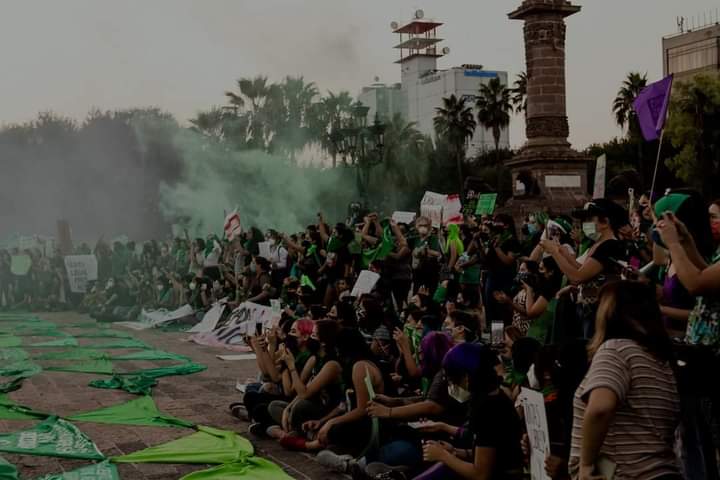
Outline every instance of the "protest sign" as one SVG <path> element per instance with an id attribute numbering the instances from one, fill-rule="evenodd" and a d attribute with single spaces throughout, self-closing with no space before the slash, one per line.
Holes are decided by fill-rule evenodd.
<path id="1" fill-rule="evenodd" d="M 364 294 L 370 293 L 380 278 L 380 275 L 371 271 L 367 270 L 363 270 L 360 274 L 351 291 L 351 296 L 358 298 Z"/>
<path id="2" fill-rule="evenodd" d="M 87 284 L 88 282 L 97 280 L 98 271 L 97 258 L 93 255 L 71 255 L 64 258 L 65 267 L 67 272 L 70 289 L 73 293 L 85 293 L 87 290 Z"/>
<path id="3" fill-rule="evenodd" d="M 463 223 L 462 207 L 460 197 L 457 193 L 451 195 L 447 195 L 443 202 L 442 219 L 443 226 L 452 223 Z"/>
<path id="4" fill-rule="evenodd" d="M 594 181 L 593 198 L 604 198 L 605 196 L 606 170 L 607 158 L 605 154 L 604 154 L 597 158 L 596 162 L 595 177 Z"/>
<path id="5" fill-rule="evenodd" d="M 488 193 L 484 194 L 480 194 L 477 199 L 477 205 L 475 213 L 477 215 L 492 215 L 495 209 L 497 197 L 497 193 Z"/>
<path id="6" fill-rule="evenodd" d="M 392 215 L 392 220 L 399 224 L 412 224 L 415 220 L 416 216 L 416 212 L 395 211 Z"/>
<path id="7" fill-rule="evenodd" d="M 210 332 L 215 328 L 222 315 L 225 310 L 225 304 L 217 303 L 205 313 L 201 322 L 192 327 L 188 332 L 192 333 Z"/>
<path id="8" fill-rule="evenodd" d="M 232 311 L 226 322 L 210 332 L 205 332 L 197 333 L 190 338 L 193 342 L 204 345 L 232 347 L 233 346 L 246 346 L 242 337 L 249 336 L 254 336 L 258 329 L 266 330 L 277 324 L 280 318 L 273 314 L 273 308 L 250 302 L 244 302 Z"/>
<path id="9" fill-rule="evenodd" d="M 542 393 L 526 388 L 522 388 L 520 396 L 520 400 L 523 407 L 527 430 L 530 448 L 530 462 L 531 476 L 532 480 L 551 480 L 545 471 L 545 458 L 550 455 L 550 444 L 544 400 Z"/>
<path id="10" fill-rule="evenodd" d="M 225 218 L 224 227 L 225 235 L 228 240 L 233 240 L 234 238 L 242 233 L 242 228 L 239 214 L 236 212 L 232 212 Z"/>
<path id="11" fill-rule="evenodd" d="M 441 226 L 442 222 L 442 205 L 421 205 L 421 215 L 426 218 L 430 219 L 432 226 L 437 228 Z"/>
<path id="12" fill-rule="evenodd" d="M 271 247 L 271 243 L 269 242 L 259 242 L 258 245 L 259 252 L 259 256 L 268 260 L 272 259 L 271 258 L 271 253 L 270 249 Z"/>
<path id="13" fill-rule="evenodd" d="M 27 275 L 32 265 L 32 260 L 30 256 L 26 255 L 13 255 L 11 258 L 11 274 L 19 276 L 23 276 Z"/>
<path id="14" fill-rule="evenodd" d="M 114 322 L 114 325 L 129 328 L 136 330 L 144 330 L 160 326 L 170 322 L 190 316 L 194 316 L 194 310 L 190 305 L 186 304 L 172 311 L 167 311 L 166 309 L 152 310 L 147 310 L 143 309 L 135 322 Z"/>

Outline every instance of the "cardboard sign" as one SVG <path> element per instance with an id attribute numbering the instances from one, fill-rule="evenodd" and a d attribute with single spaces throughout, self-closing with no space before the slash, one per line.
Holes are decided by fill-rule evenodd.
<path id="1" fill-rule="evenodd" d="M 239 214 L 236 212 L 232 212 L 225 218 L 224 227 L 225 235 L 228 240 L 233 240 L 234 238 L 242 233 L 242 228 Z"/>
<path id="2" fill-rule="evenodd" d="M 417 215 L 415 212 L 396 211 L 392 215 L 392 220 L 399 224 L 409 224 L 407 225 L 413 224 Z"/>
<path id="3" fill-rule="evenodd" d="M 368 270 L 362 270 L 352 290 L 350 296 L 358 298 L 363 295 L 370 293 L 377 283 L 380 278 L 379 274 L 372 272 Z"/>
<path id="4" fill-rule="evenodd" d="M 497 198 L 497 193 L 486 193 L 478 196 L 477 201 L 477 205 L 475 213 L 477 215 L 492 215 L 495 209 Z"/>
<path id="5" fill-rule="evenodd" d="M 520 396 L 520 401 L 523 407 L 530 447 L 530 460 L 531 478 L 534 480 L 550 480 L 550 478 L 545 472 L 545 459 L 550 453 L 550 444 L 544 400 L 542 393 L 526 388 L 522 388 Z"/>
<path id="6" fill-rule="evenodd" d="M 421 201 L 421 205 L 433 205 L 442 206 L 446 199 L 446 195 L 428 191 L 426 191 Z"/>
<path id="7" fill-rule="evenodd" d="M 67 272 L 70 289 L 73 293 L 85 293 L 87 290 L 87 282 L 98 280 L 98 271 L 97 258 L 93 255 L 71 255 L 64 258 L 65 267 Z"/>

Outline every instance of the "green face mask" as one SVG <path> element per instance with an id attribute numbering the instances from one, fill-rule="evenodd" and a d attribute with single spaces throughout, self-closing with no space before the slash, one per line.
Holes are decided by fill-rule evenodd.
<path id="1" fill-rule="evenodd" d="M 582 229 L 585 236 L 594 241 L 598 241 L 600 234 L 597 230 L 596 224 L 593 222 L 584 222 L 582 225 Z"/>

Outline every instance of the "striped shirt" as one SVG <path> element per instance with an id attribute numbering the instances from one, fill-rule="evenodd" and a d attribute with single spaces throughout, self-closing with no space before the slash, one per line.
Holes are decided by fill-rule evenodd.
<path id="1" fill-rule="evenodd" d="M 652 479 L 667 475 L 679 475 L 677 461 L 673 448 L 675 430 L 679 422 L 680 404 L 674 374 L 669 364 L 660 362 L 634 341 L 626 339 L 613 339 L 603 343 L 593 358 L 588 372 L 575 394 L 570 465 L 570 473 L 577 479 L 582 438 L 582 425 L 587 401 L 592 390 L 598 388 L 608 388 L 618 396 L 618 407 L 599 454 L 616 464 L 614 479 Z"/>

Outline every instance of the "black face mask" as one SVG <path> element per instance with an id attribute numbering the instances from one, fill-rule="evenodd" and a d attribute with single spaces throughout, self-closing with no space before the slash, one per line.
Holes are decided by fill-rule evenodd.
<path id="1" fill-rule="evenodd" d="M 297 337 L 290 335 L 288 335 L 285 339 L 284 343 L 287 349 L 291 351 L 294 355 L 298 350 L 298 342 Z"/>
<path id="2" fill-rule="evenodd" d="M 308 349 L 313 355 L 318 353 L 321 347 L 321 343 L 318 340 L 310 338 L 306 343 L 306 345 Z"/>

